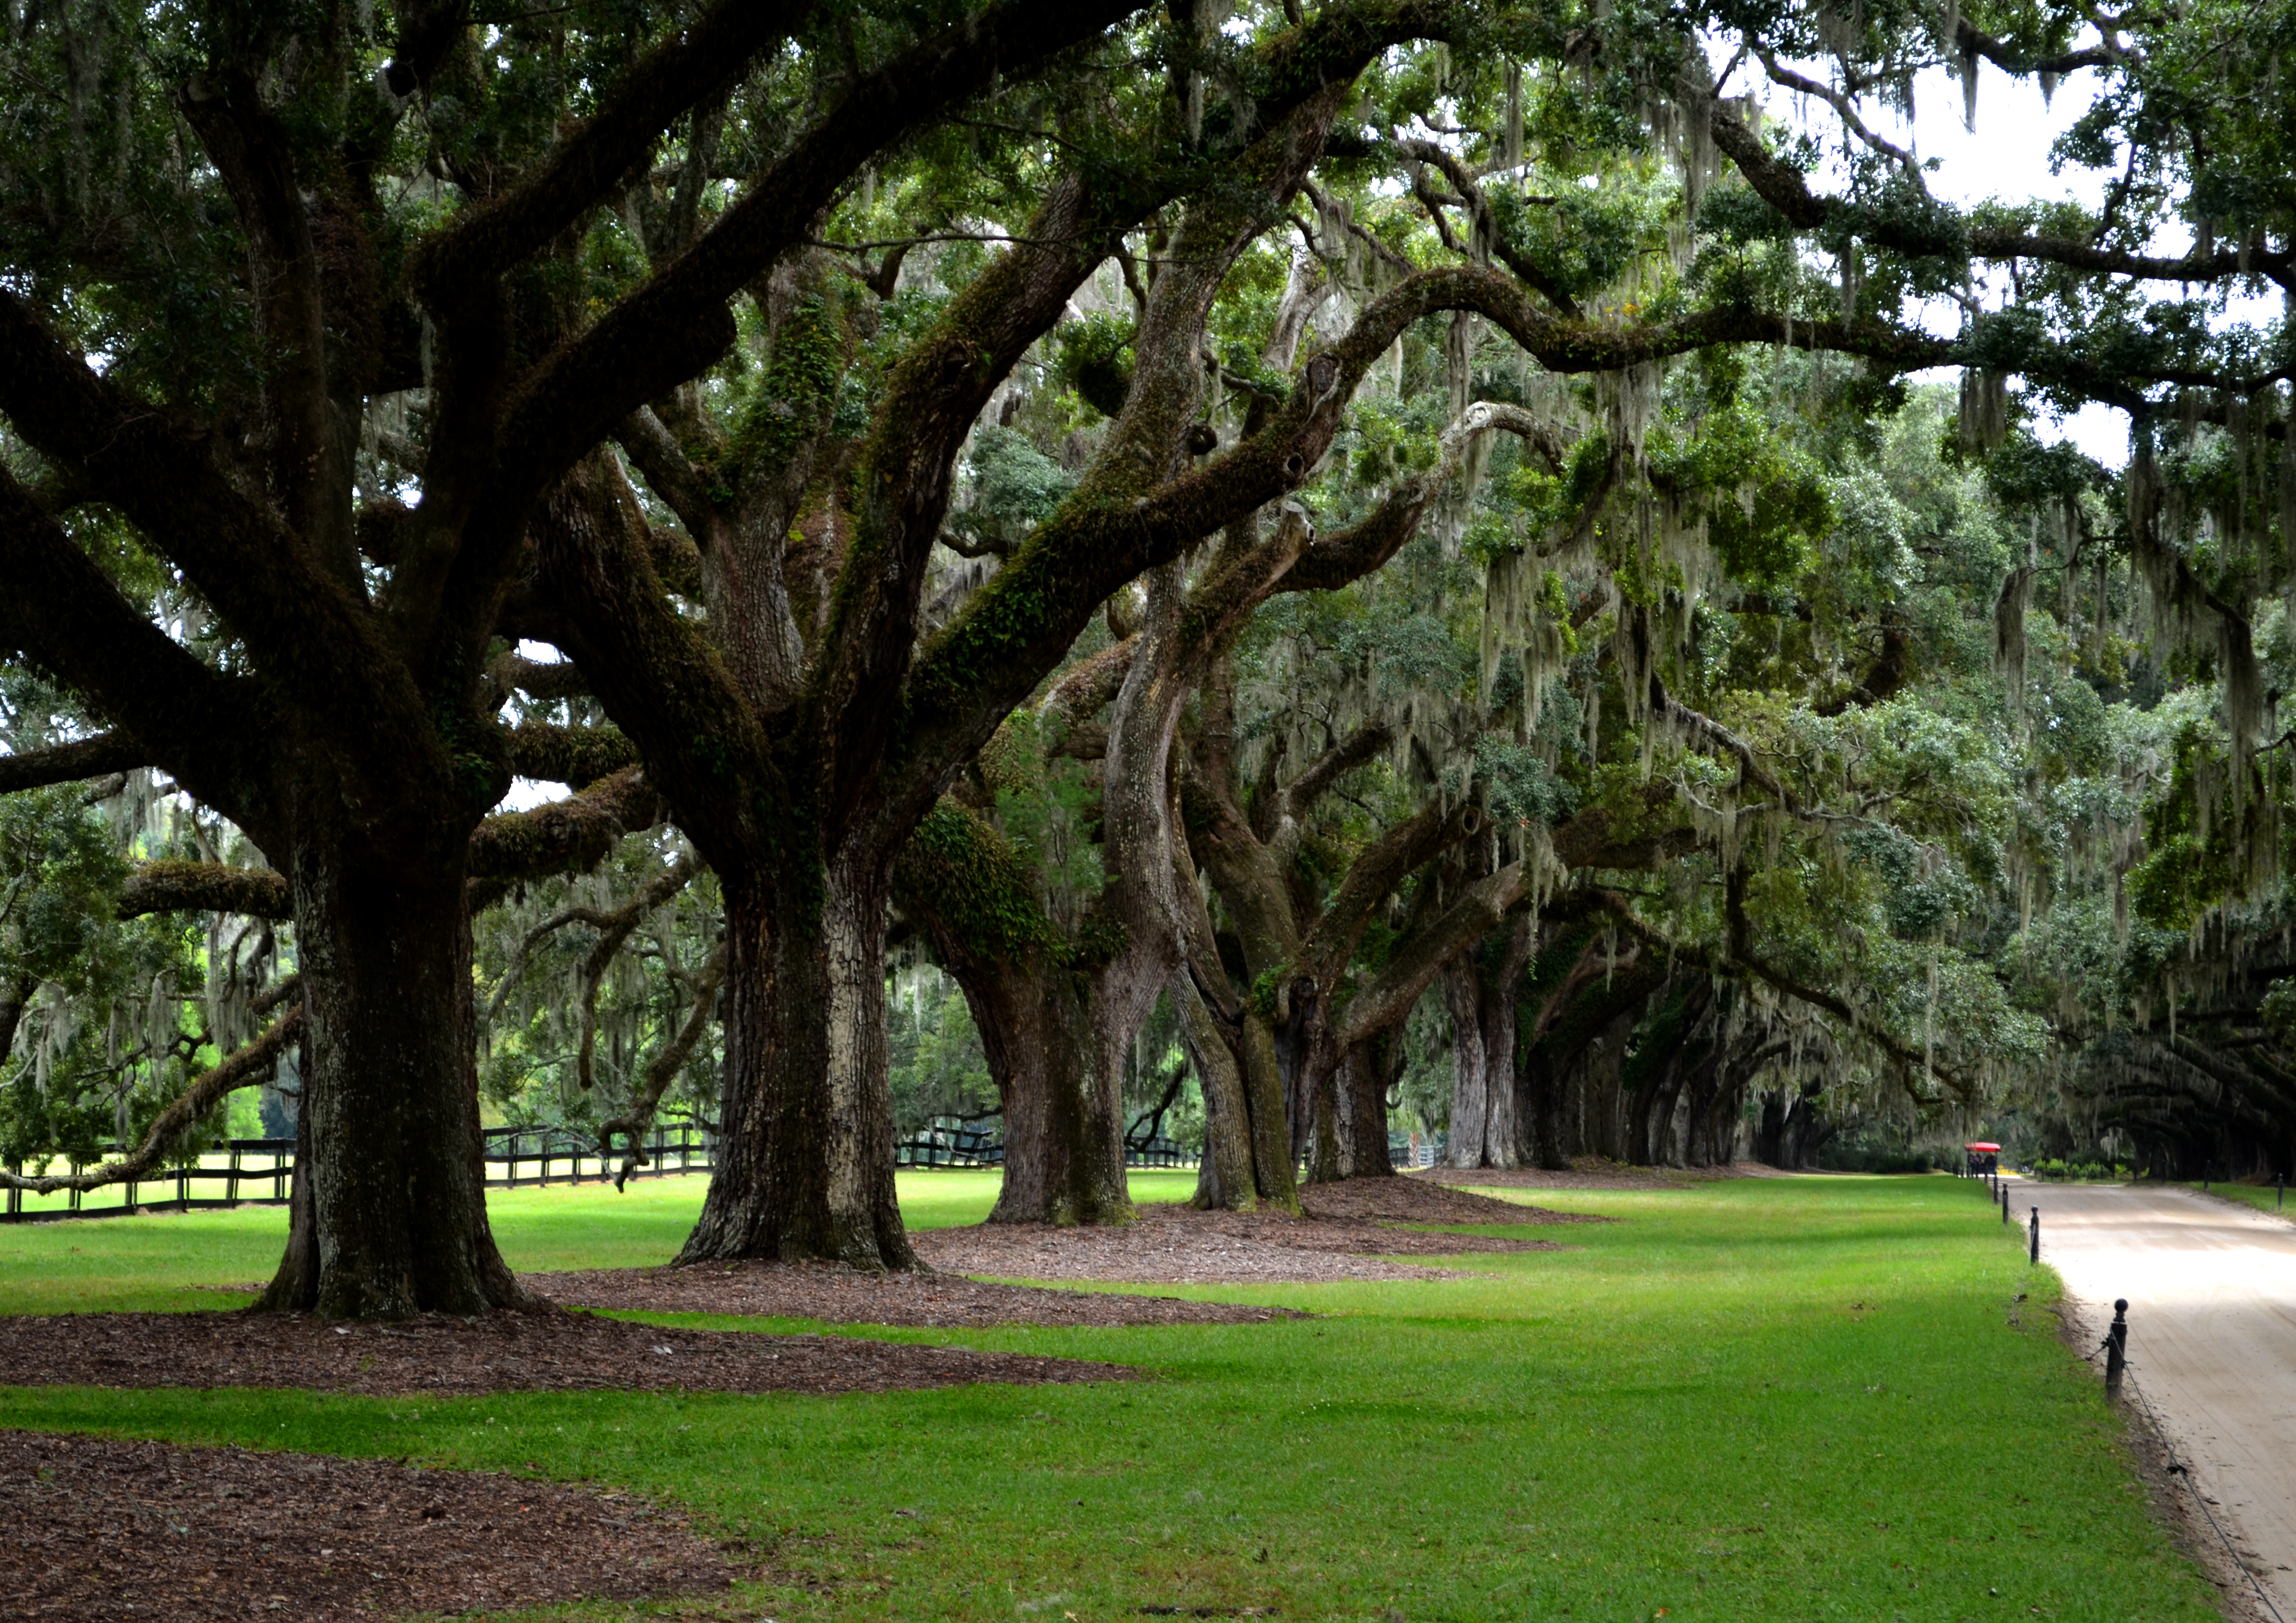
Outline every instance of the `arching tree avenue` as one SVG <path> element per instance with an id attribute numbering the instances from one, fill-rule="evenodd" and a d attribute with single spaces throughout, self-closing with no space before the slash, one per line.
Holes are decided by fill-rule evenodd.
<path id="1" fill-rule="evenodd" d="M 976 985 L 1048 946 L 1006 912 L 965 920 L 963 774 L 1067 659 L 1110 598 L 1145 576 L 1147 623 L 1110 703 L 1096 790 L 1119 942 L 1102 945 L 1063 1038 L 1077 1063 L 1040 1077 L 1043 1173 L 1011 1216 L 1123 1217 L 1109 1071 L 1159 990 L 1178 1000 L 1213 1111 L 1207 1199 L 1284 1199 L 1295 1152 L 1326 1176 L 1385 1161 L 1379 1041 L 1439 978 L 1456 1033 L 1453 1153 L 1464 1163 L 1716 1142 L 1753 1080 L 1878 1064 L 1920 1109 L 1974 1103 L 2038 1038 L 1999 1012 L 2013 991 L 1993 901 L 2030 880 L 2031 774 L 1980 805 L 1939 778 L 2033 753 L 2025 605 L 2059 577 L 2068 650 L 2086 569 L 2101 581 L 2090 645 L 2114 612 L 2104 475 L 2040 452 L 2013 422 L 2026 402 L 2117 404 L 2139 425 L 2122 554 L 2226 691 L 2231 803 L 2267 807 L 2249 605 L 2284 578 L 2268 501 L 2286 372 L 2261 336 L 2144 304 L 2150 285 L 2286 283 L 2286 165 L 2205 77 L 2258 73 L 2276 13 L 2115 27 L 2082 47 L 2070 12 L 1989 35 L 1976 17 L 1672 16 L 1429 4 L 1152 15 L 1012 4 L 942 23 L 720 7 L 656 38 L 407 8 L 385 29 L 162 12 L 89 80 L 65 45 L 129 26 L 96 9 L 27 26 L 10 48 L 49 95 L 47 125 L 17 131 L 1 403 L 15 440 L 0 530 L 13 583 L 0 633 L 110 731 L 9 762 L 14 788 L 152 765 L 248 833 L 282 878 L 256 906 L 237 875 L 176 872 L 168 902 L 293 916 L 308 1031 L 312 1209 L 273 1299 L 373 1315 L 511 1301 L 478 1198 L 468 961 L 471 881 L 554 872 L 668 807 L 724 888 L 726 1160 L 687 1253 L 909 1261 L 891 1189 L 882 983 L 886 904 L 896 898 Z M 1472 720 L 1361 717 L 1398 757 L 1389 816 L 1308 884 L 1292 824 L 1374 734 L 1333 730 L 1301 770 L 1236 758 L 1222 670 L 1259 602 L 1365 578 L 1424 540 L 1483 577 L 1478 659 L 1444 698 Z M 2110 86 L 2072 156 L 2128 165 L 2105 216 L 1945 209 L 1855 111 L 1934 59 L 2029 75 L 2101 70 Z M 1996 511 L 2062 513 L 1998 581 L 2002 545 L 1939 580 L 1891 573 L 1850 498 L 1883 475 L 1892 375 L 1938 364 L 1969 367 L 1959 426 Z M 1055 392 L 1085 413 L 1071 488 L 1002 538 L 993 575 L 943 592 L 988 421 Z M 1849 186 L 1828 195 L 1726 91 L 1753 63 L 1838 113 Z M 504 683 L 557 681 L 501 654 L 520 635 L 557 643 L 628 741 L 496 725 Z M 193 644 L 157 628 L 92 537 L 168 567 L 218 630 Z M 1960 288 L 1972 265 L 2016 267 L 2012 304 L 1943 339 L 1906 324 L 1905 297 Z M 602 786 L 559 811 L 482 824 L 513 772 Z M 2177 504 L 2197 445 L 2237 463 L 2238 512 Z M 1484 490 L 1502 407 L 1545 458 Z M 1308 321 L 1292 299 L 1294 240 L 1343 291 Z M 1456 425 L 1463 470 L 1397 471 L 1389 447 L 1433 447 Z M 1129 288 L 1128 320 L 1074 308 L 1113 260 Z M 2147 257 L 2155 222 L 2180 209 L 2203 229 L 2190 252 Z M 1994 733 L 1965 712 L 2000 672 L 2014 720 Z M 1531 730 L 1553 693 L 1579 713 L 1577 743 Z M 2201 903 L 2232 900 L 2270 865 L 2243 858 Z M 1566 796 L 1507 799 L 1530 758 Z M 1963 657 L 1972 620 L 2002 627 L 1982 670 Z M 2172 389 L 2185 462 L 2152 450 Z M 1691 29 L 1742 49 L 1718 77 Z M 1071 940 L 1022 981 L 1078 973 Z M 1785 65 L 1830 58 L 1844 92 Z M 186 298 L 234 318 L 185 325 Z"/>

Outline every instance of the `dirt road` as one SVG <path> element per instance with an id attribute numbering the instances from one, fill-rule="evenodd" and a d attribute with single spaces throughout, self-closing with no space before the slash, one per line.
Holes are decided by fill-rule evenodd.
<path id="1" fill-rule="evenodd" d="M 2130 1368 L 2212 1507 L 2284 1617 L 2296 1623 L 2296 1225 L 2185 1191 L 2143 1186 L 2021 1185 L 2012 1183 L 2013 1212 L 2021 1221 L 2036 1205 L 2041 1211 L 2042 1258 L 2063 1277 L 2093 1347 L 2102 1337 L 2117 1296 L 2129 1299 Z"/>

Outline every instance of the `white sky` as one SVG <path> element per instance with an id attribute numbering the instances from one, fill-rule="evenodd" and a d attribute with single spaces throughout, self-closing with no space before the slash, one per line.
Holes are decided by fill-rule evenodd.
<path id="1" fill-rule="evenodd" d="M 1934 197 L 1963 208 L 1991 198 L 2013 201 L 2071 200 L 2097 209 L 2115 171 L 2066 167 L 2061 173 L 2051 173 L 2050 147 L 2095 103 L 2098 73 L 2086 69 L 2063 81 L 2046 103 L 2037 80 L 2016 80 L 1987 64 L 1980 70 L 1974 132 L 1964 127 L 1962 84 L 1939 67 L 1917 79 L 1912 125 L 1872 102 L 1860 113 L 1874 132 L 1941 165 L 1924 178 Z M 2068 439 L 2108 467 L 2120 468 L 2128 457 L 2128 419 L 2116 409 L 2093 404 L 2059 422 L 2044 418 L 2034 426 L 2045 443 Z M 1733 78 L 1731 94 L 1756 87 L 1769 115 L 1835 135 L 1841 128 L 1833 111 L 1823 102 L 1768 84 L 1758 62 L 1748 60 Z M 2271 321 L 2278 300 L 2235 297 L 2211 326 Z M 1931 331 L 1948 334 L 1959 329 L 1959 311 L 1950 301 L 1938 300 L 1906 314 Z M 2190 234 L 2177 223 L 2155 238 L 2155 252 L 2179 253 L 2190 246 Z M 1824 79 L 1823 65 L 1799 62 L 1785 64 L 1812 78 Z M 2155 299 L 2183 297 L 2177 283 L 2152 287 Z M 1992 284 L 1992 304 L 2005 289 L 2005 274 Z M 1954 373 L 1942 371 L 1915 376 L 1953 381 Z"/>

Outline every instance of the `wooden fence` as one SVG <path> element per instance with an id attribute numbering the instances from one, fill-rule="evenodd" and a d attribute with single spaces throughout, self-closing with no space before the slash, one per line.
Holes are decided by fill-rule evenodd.
<path id="1" fill-rule="evenodd" d="M 541 1127 L 485 1128 L 488 1181 L 512 1186 L 611 1180 L 621 1157 L 603 1154 L 596 1140 L 576 1128 Z M 660 1176 L 711 1171 L 715 1168 L 716 1135 L 691 1120 L 676 1121 L 674 1133 L 657 1121 L 647 1144 L 648 1164 L 633 1169 L 633 1177 Z M 534 1167 L 532 1175 L 521 1177 L 521 1167 Z"/>
<path id="2" fill-rule="evenodd" d="M 22 1190 L 7 1190 L 4 1221 L 124 1216 L 149 1210 L 187 1210 L 286 1204 L 292 1192 L 296 1141 L 291 1138 L 234 1139 L 191 1164 L 96 1191 L 28 1198 Z M 484 1128 L 484 1160 L 488 1184 L 503 1188 L 611 1181 L 620 1157 L 603 1154 L 594 1137 L 565 1127 L 530 1126 Z M 906 1168 L 988 1168 L 1003 1166 L 1002 1135 L 955 1119 L 943 1119 L 895 1144 L 896 1165 Z M 716 1166 L 716 1135 L 699 1123 L 685 1120 L 655 1126 L 647 1144 L 648 1164 L 634 1169 L 633 1177 L 657 1177 L 710 1172 Z M 1187 1168 L 1198 1165 L 1199 1153 L 1161 1136 L 1126 1143 L 1125 1164 L 1137 1168 Z M 119 1153 L 107 1148 L 94 1160 L 68 1159 L 68 1170 L 75 1175 Z M 117 1190 L 119 1203 L 88 1204 Z M 8 1168 L 21 1176 L 20 1163 Z"/>
<path id="3" fill-rule="evenodd" d="M 114 1185 L 125 1197 L 119 1205 L 86 1206 L 86 1198 L 109 1191 L 68 1192 L 63 1208 L 26 1209 L 26 1193 L 12 1187 L 6 1191 L 5 1219 L 11 1221 L 51 1217 L 133 1215 L 139 1210 L 212 1209 L 250 1204 L 285 1204 L 291 1190 L 295 1143 L 294 1139 L 231 1139 L 224 1148 L 203 1156 L 199 1164 L 159 1171 L 144 1178 Z M 119 1153 L 111 1147 L 91 1160 L 67 1157 L 67 1170 L 75 1176 Z M 221 1197 L 194 1195 L 193 1187 L 218 1184 L 225 1185 Z M 8 1170 L 22 1176 L 21 1163 L 11 1163 Z M 146 1192 L 160 1191 L 155 1199 Z"/>
<path id="4" fill-rule="evenodd" d="M 895 1143 L 896 1166 L 910 1168 L 996 1168 L 1004 1165 L 1004 1149 L 1001 1135 L 960 1118 L 938 1118 L 916 1133 Z M 1190 1168 L 1198 1164 L 1200 1154 L 1162 1135 L 1144 1140 L 1126 1140 L 1124 1163 L 1131 1168 Z"/>
<path id="5" fill-rule="evenodd" d="M 201 1157 L 198 1164 L 172 1168 L 96 1191 L 38 1197 L 9 1188 L 0 1220 L 16 1221 L 80 1217 L 128 1216 L 145 1210 L 189 1210 L 286 1203 L 291 1194 L 295 1160 L 294 1138 L 234 1139 Z M 489 1185 L 517 1186 L 611 1180 L 620 1157 L 602 1155 L 595 1140 L 576 1129 L 559 1127 L 500 1127 L 485 1129 L 484 1160 Z M 635 1169 L 633 1176 L 660 1176 L 711 1171 L 715 1165 L 715 1136 L 692 1121 L 655 1125 L 647 1144 L 649 1164 Z M 76 1175 L 119 1153 L 108 1148 L 93 1160 L 68 1159 L 66 1169 Z M 89 1204 L 115 1191 L 120 1194 L 119 1203 Z M 12 1164 L 8 1169 L 22 1176 L 21 1164 Z M 198 1193 L 222 1184 L 221 1193 Z"/>

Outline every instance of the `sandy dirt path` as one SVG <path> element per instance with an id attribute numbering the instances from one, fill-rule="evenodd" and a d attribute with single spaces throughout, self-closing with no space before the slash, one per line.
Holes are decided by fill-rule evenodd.
<path id="1" fill-rule="evenodd" d="M 2078 1312 L 2085 1349 L 2101 1340 L 2115 1298 L 2128 1299 L 2130 1369 L 2215 1512 L 2284 1617 L 2296 1623 L 2296 1225 L 2185 1191 L 2143 1186 L 2071 1186 L 2012 1183 L 2013 1211 L 2021 1223 L 2039 1207 L 2043 1261 L 2057 1268 Z"/>

